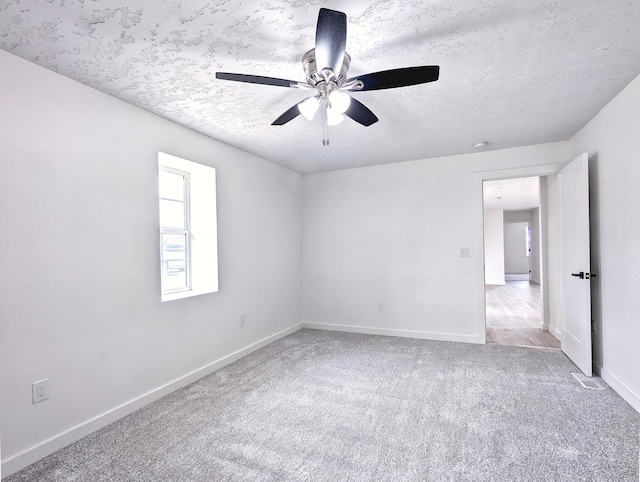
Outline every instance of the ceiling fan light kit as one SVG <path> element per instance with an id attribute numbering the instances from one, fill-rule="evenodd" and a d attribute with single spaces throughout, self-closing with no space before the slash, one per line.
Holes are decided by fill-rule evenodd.
<path id="1" fill-rule="evenodd" d="M 301 59 L 307 83 L 269 77 L 221 72 L 216 73 L 217 79 L 310 90 L 316 91 L 314 95 L 305 99 L 286 111 L 271 124 L 283 125 L 300 115 L 309 120 L 313 120 L 319 110 L 322 116 L 323 132 L 323 146 L 329 146 L 328 127 L 341 123 L 346 115 L 363 126 L 369 126 L 378 121 L 377 117 L 363 104 L 345 92 L 353 92 L 394 88 L 414 85 L 439 80 L 439 66 L 426 66 L 395 69 L 367 74 L 351 78 L 346 77 L 352 59 L 346 52 L 346 32 L 347 22 L 346 15 L 342 12 L 320 8 L 316 30 L 315 48 L 308 51 Z"/>
<path id="2" fill-rule="evenodd" d="M 296 105 L 303 117 L 310 121 L 314 118 L 316 112 L 318 111 L 320 104 L 316 97 L 310 97 Z"/>

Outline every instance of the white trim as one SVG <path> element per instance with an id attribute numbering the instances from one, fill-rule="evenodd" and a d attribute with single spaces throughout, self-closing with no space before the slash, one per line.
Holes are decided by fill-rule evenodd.
<path id="1" fill-rule="evenodd" d="M 477 187 L 475 194 L 480 201 L 479 204 L 481 210 L 479 219 L 483 219 L 484 204 L 483 197 L 483 182 L 490 180 L 511 179 L 523 177 L 530 177 L 554 175 L 567 163 L 565 162 L 559 163 L 546 164 L 531 166 L 526 166 L 503 169 L 475 171 L 474 174 Z M 486 307 L 484 261 L 484 224 L 482 223 L 481 228 L 476 235 L 482 250 L 483 255 L 476 257 L 476 269 L 479 274 L 477 278 L 477 301 L 478 305 L 477 310 L 478 315 L 477 320 L 477 343 L 486 343 Z M 542 312 L 543 318 L 545 313 L 544 304 L 548 299 L 545 295 L 545 291 L 550 288 L 544 284 L 541 286 L 543 307 Z M 547 321 L 543 319 L 543 324 Z"/>
<path id="2" fill-rule="evenodd" d="M 598 375 L 633 408 L 640 413 L 640 396 L 636 395 L 613 375 L 603 368 L 594 362 L 593 365 L 594 372 Z"/>
<path id="3" fill-rule="evenodd" d="M 166 301 L 173 295 L 179 298 L 191 296 L 191 293 L 186 293 L 192 291 L 192 271 L 191 250 L 190 246 L 192 237 L 191 233 L 190 210 L 190 174 L 189 172 L 170 167 L 164 164 L 159 164 L 159 180 L 161 171 L 162 172 L 179 176 L 183 178 L 183 200 L 177 200 L 159 196 L 159 222 L 162 216 L 162 200 L 177 202 L 183 203 L 183 227 L 181 228 L 159 226 L 160 236 L 160 259 L 161 289 L 162 301 Z M 186 286 L 181 288 L 171 290 L 169 289 L 165 290 L 164 285 L 166 281 L 164 263 L 175 260 L 164 260 L 164 254 L 163 235 L 185 235 L 185 275 Z"/>
<path id="4" fill-rule="evenodd" d="M 160 173 L 167 168 L 188 174 L 185 181 L 185 227 L 188 237 L 186 258 L 190 289 L 183 289 L 171 292 L 160 290 L 160 298 L 162 302 L 176 300 L 211 293 L 218 292 L 217 206 L 216 199 L 216 169 L 210 166 L 190 161 L 158 151 L 158 167 Z M 162 260 L 162 251 L 160 251 L 160 260 Z M 160 231 L 168 230 L 160 227 Z"/>
<path id="5" fill-rule="evenodd" d="M 208 375 L 236 361 L 265 346 L 301 329 L 303 324 L 299 323 L 254 343 L 204 366 L 120 405 L 97 416 L 62 432 L 2 461 L 2 472 L 5 477 L 10 475 L 104 427 L 163 397 Z"/>
<path id="6" fill-rule="evenodd" d="M 428 332 L 370 327 L 308 322 L 303 322 L 301 327 L 312 329 L 355 333 L 401 337 L 408 338 L 458 342 L 471 343 L 478 343 L 478 336 Z"/>
<path id="7" fill-rule="evenodd" d="M 533 220 L 530 218 L 527 219 L 523 218 L 515 218 L 511 219 L 504 219 L 503 222 L 504 224 L 517 223 L 529 223 Z M 532 208 L 533 209 L 539 209 L 539 205 L 538 207 Z"/>
<path id="8" fill-rule="evenodd" d="M 558 329 L 554 326 L 550 324 L 548 326 L 547 324 L 548 331 L 556 338 L 560 341 L 562 341 L 562 331 Z"/>

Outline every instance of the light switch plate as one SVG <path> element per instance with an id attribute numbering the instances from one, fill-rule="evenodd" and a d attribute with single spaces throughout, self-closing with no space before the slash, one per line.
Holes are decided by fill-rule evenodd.
<path id="1" fill-rule="evenodd" d="M 459 248 L 459 257 L 470 257 L 470 248 Z"/>

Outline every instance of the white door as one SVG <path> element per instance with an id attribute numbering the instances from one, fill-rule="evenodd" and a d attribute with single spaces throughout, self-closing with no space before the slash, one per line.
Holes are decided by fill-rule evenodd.
<path id="1" fill-rule="evenodd" d="M 587 377 L 592 375 L 591 314 L 590 285 L 589 195 L 588 174 L 588 155 L 584 153 L 559 171 L 559 177 L 561 192 L 561 202 L 563 253 L 564 317 L 564 329 L 560 347 Z"/>

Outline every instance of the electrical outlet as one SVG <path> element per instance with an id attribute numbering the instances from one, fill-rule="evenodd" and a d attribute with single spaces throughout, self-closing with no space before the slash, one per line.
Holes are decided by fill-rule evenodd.
<path id="1" fill-rule="evenodd" d="M 49 398 L 49 385 L 50 380 L 48 378 L 37 382 L 32 383 L 32 402 L 33 404 L 41 402 Z"/>
<path id="2" fill-rule="evenodd" d="M 240 327 L 244 327 L 245 325 L 245 313 L 241 313 L 240 316 Z"/>
<path id="3" fill-rule="evenodd" d="M 384 302 L 378 302 L 378 309 L 379 311 L 383 311 L 384 309 Z"/>
<path id="4" fill-rule="evenodd" d="M 459 248 L 459 257 L 470 257 L 470 248 Z"/>
<path id="5" fill-rule="evenodd" d="M 592 319 L 592 334 L 595 335 L 596 335 L 596 321 Z"/>

